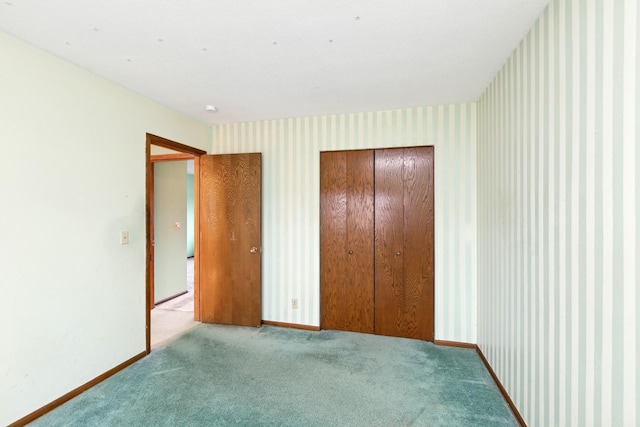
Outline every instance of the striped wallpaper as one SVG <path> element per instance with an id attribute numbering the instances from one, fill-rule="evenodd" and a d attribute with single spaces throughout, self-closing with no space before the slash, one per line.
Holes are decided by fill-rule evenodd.
<path id="1" fill-rule="evenodd" d="M 219 125 L 212 128 L 213 153 L 263 152 L 263 319 L 274 321 L 318 326 L 319 320 L 319 156 L 320 151 L 420 145 L 435 145 L 436 271 L 435 337 L 439 339 L 476 342 L 476 108 L 475 104 L 466 104 L 385 111 Z M 290 301 L 294 297 L 299 299 L 299 309 L 292 311 Z"/>
<path id="2" fill-rule="evenodd" d="M 638 0 L 553 0 L 478 102 L 478 343 L 528 424 L 534 426 L 640 426 L 639 391 L 640 294 L 637 267 L 640 263 L 637 245 L 640 218 L 638 125 L 640 85 L 638 57 Z"/>

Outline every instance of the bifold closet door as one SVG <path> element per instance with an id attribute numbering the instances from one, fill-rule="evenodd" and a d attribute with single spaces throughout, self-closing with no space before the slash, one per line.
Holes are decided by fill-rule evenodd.
<path id="1" fill-rule="evenodd" d="M 412 338 L 433 341 L 434 325 L 434 208 L 433 147 L 414 147 L 401 149 L 376 150 L 375 156 L 375 334 Z"/>
<path id="2" fill-rule="evenodd" d="M 372 150 L 358 151 L 326 152 L 320 153 L 320 238 L 321 328 L 370 333 L 374 333 L 374 254 L 373 250 L 374 204 L 374 159 Z"/>

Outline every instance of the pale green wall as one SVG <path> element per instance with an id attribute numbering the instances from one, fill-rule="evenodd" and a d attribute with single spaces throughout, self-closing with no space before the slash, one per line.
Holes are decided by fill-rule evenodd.
<path id="1" fill-rule="evenodd" d="M 187 174 L 187 188 L 186 192 L 187 200 L 187 204 L 186 208 L 187 212 L 187 257 L 191 257 L 194 256 L 194 174 Z"/>
<path id="2" fill-rule="evenodd" d="M 0 240 L 0 294 L 6 303 L 0 313 L 0 425 L 6 425 L 36 410 L 145 350 L 145 136 L 148 132 L 203 149 L 211 147 L 206 126 L 7 35 L 0 31 L 0 152 L 0 192 L 3 201 L 0 210 L 0 221 L 4 226 Z M 129 230 L 129 245 L 119 245 L 119 230 Z"/>
<path id="3" fill-rule="evenodd" d="M 436 295 L 436 339 L 476 342 L 476 104 L 464 104 L 374 112 L 220 125 L 213 128 L 213 153 L 263 152 L 263 319 L 318 326 L 319 319 L 319 151 L 330 150 L 425 145 L 435 145 Z M 299 298 L 299 310 L 291 309 L 290 299 Z"/>
<path id="4" fill-rule="evenodd" d="M 640 377 L 639 372 L 640 310 L 638 231 L 640 227 L 640 151 L 639 130 L 640 68 L 638 52 L 638 1 L 610 0 L 572 1 L 553 0 L 519 46 L 478 103 L 478 219 L 479 239 L 478 262 L 478 343 L 529 426 L 639 426 Z"/>
<path id="5" fill-rule="evenodd" d="M 154 298 L 156 302 L 176 295 L 187 290 L 186 267 L 187 233 L 188 228 L 187 219 L 187 184 L 186 161 L 172 161 L 154 163 Z M 182 223 L 180 228 L 175 227 L 176 222 Z"/>

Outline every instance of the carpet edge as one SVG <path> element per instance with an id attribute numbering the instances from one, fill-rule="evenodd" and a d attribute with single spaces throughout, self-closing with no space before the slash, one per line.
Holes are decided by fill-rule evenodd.
<path id="1" fill-rule="evenodd" d="M 56 399 L 38 409 L 15 421 L 8 425 L 7 427 L 22 427 L 56 408 L 110 377 L 146 356 L 148 352 L 144 351 L 139 353 L 91 380 Z"/>
<path id="2" fill-rule="evenodd" d="M 515 404 L 504 387 L 486 358 L 483 353 L 480 347 L 476 343 L 475 349 L 480 358 L 491 376 L 510 409 L 516 420 L 521 427 L 527 427 L 526 423 Z"/>

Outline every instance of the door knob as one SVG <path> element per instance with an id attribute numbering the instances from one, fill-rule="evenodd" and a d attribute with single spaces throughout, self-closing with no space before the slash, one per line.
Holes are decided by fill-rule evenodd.
<path id="1" fill-rule="evenodd" d="M 253 246 L 250 250 L 250 253 L 254 254 L 258 252 L 259 249 L 258 248 L 254 246 L 254 248 Z"/>

